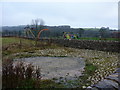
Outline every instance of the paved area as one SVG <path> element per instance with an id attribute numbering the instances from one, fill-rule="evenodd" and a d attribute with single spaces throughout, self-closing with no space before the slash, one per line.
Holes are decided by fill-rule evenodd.
<path id="1" fill-rule="evenodd" d="M 84 59 L 76 57 L 32 57 L 34 58 L 29 58 L 17 59 L 16 63 L 18 61 L 23 61 L 27 63 L 31 63 L 35 66 L 39 66 L 41 69 L 42 78 L 44 79 L 48 79 L 55 78 L 65 77 L 69 79 L 71 79 L 75 77 L 76 76 L 81 76 L 82 74 L 83 69 L 84 71 L 85 64 Z"/>

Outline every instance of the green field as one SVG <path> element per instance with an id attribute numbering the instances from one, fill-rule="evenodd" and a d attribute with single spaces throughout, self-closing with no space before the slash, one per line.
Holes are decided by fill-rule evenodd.
<path id="1" fill-rule="evenodd" d="M 82 37 L 78 39 L 81 40 L 99 40 L 112 41 L 120 41 L 120 39 L 116 38 L 103 38 L 91 37 Z"/>
<path id="2" fill-rule="evenodd" d="M 36 42 L 32 40 L 22 39 L 15 37 L 5 37 L 3 38 L 2 39 L 2 45 L 5 46 L 3 45 L 8 45 L 16 43 L 19 44 L 20 43 L 20 39 L 21 40 L 23 44 L 32 44 L 32 45 Z"/>

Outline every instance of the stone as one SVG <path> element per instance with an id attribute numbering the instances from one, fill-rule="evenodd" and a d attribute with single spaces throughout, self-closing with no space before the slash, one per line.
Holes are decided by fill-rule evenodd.
<path id="1" fill-rule="evenodd" d="M 113 86 L 109 84 L 105 81 L 102 81 L 97 84 L 92 86 L 93 87 L 100 88 L 98 89 L 107 88 L 115 88 Z"/>
<path id="2" fill-rule="evenodd" d="M 118 77 L 118 75 L 114 75 L 116 74 L 112 75 L 111 75 L 105 78 L 106 79 L 112 80 L 120 83 Z"/>
<path id="3" fill-rule="evenodd" d="M 94 88 L 92 90 L 102 89 L 101 90 L 103 89 L 104 90 L 103 88 L 107 88 L 108 90 L 108 88 L 112 90 L 116 89 L 120 89 L 119 84 L 120 86 L 120 82 L 118 77 L 118 73 L 114 73 L 115 74 L 112 74 L 107 77 L 103 80 L 96 84 L 92 86 Z M 118 72 L 119 69 L 117 69 L 116 72 Z"/>

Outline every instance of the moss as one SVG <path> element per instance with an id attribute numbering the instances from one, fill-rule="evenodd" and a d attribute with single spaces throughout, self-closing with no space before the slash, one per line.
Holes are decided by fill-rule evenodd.
<path id="1" fill-rule="evenodd" d="M 85 67 L 85 72 L 90 75 L 92 75 L 94 73 L 97 68 L 98 67 L 90 63 L 87 63 Z"/>

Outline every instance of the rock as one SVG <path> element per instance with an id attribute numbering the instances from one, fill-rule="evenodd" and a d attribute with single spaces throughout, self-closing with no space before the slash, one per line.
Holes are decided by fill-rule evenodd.
<path id="1" fill-rule="evenodd" d="M 117 73 L 110 75 L 104 79 L 112 80 L 117 82 L 120 83 L 118 78 L 118 74 Z"/>
<path id="2" fill-rule="evenodd" d="M 116 73 L 110 75 L 103 80 L 96 84 L 92 86 L 92 90 L 102 89 L 101 90 L 106 88 L 107 89 L 111 90 L 110 89 L 112 90 L 117 89 L 119 90 L 120 89 L 119 84 L 120 86 L 120 81 L 118 77 L 118 73 L 120 72 L 120 68 L 119 67 L 116 71 Z"/>
<path id="3" fill-rule="evenodd" d="M 115 88 L 109 84 L 109 81 L 104 80 L 102 81 L 97 84 L 92 86 L 93 87 L 100 88 L 98 89 L 107 88 Z"/>
<path id="4" fill-rule="evenodd" d="M 120 68 L 116 68 L 118 69 L 114 72 L 119 73 L 120 76 Z"/>
<path id="5" fill-rule="evenodd" d="M 86 88 L 90 89 L 93 87 L 89 86 Z"/>

